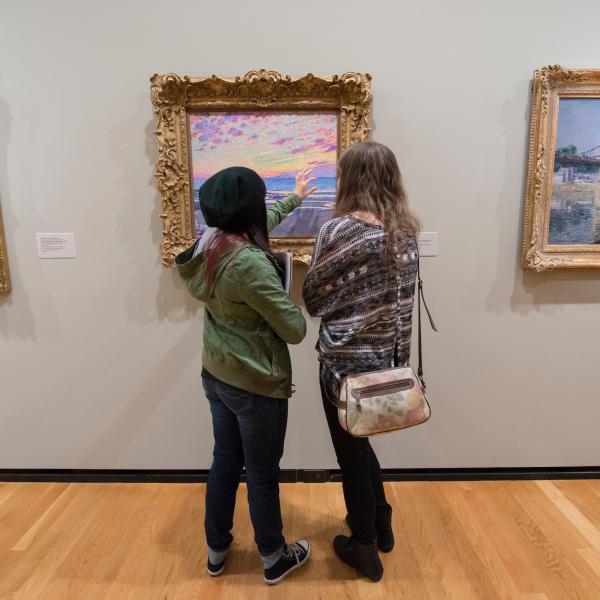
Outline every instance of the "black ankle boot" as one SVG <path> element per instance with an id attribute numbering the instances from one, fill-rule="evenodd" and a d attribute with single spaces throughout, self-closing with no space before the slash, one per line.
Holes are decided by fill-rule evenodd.
<path id="1" fill-rule="evenodd" d="M 379 581 L 383 575 L 383 566 L 379 558 L 375 540 L 369 544 L 360 544 L 354 538 L 340 535 L 335 538 L 333 543 L 335 552 L 341 560 L 354 567 L 371 580 L 375 582 Z"/>
<path id="2" fill-rule="evenodd" d="M 377 543 L 380 551 L 386 553 L 390 552 L 394 546 L 394 537 L 392 529 L 392 508 L 389 504 L 385 507 L 378 506 L 376 509 L 376 513 L 375 526 L 377 534 Z"/>
<path id="3" fill-rule="evenodd" d="M 385 507 L 377 506 L 376 513 L 375 525 L 377 536 L 377 544 L 379 551 L 386 553 L 391 552 L 394 546 L 394 539 L 391 520 L 392 520 L 392 508 L 389 504 Z M 346 515 L 346 521 L 352 530 L 349 515 Z"/>

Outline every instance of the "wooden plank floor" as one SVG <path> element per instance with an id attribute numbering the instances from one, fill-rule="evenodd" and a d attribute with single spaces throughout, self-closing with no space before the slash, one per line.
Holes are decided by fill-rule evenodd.
<path id="1" fill-rule="evenodd" d="M 273 589 L 263 584 L 261 566 L 253 544 L 253 534 L 248 517 L 245 486 L 240 487 L 235 525 L 236 542 L 223 576 L 213 580 L 205 572 L 206 552 L 202 529 L 204 485 L 179 484 L 0 484 L 0 600 L 241 600 L 247 598 L 299 600 L 329 599 L 480 599 L 533 600 L 600 599 L 600 481 L 526 481 L 516 482 L 434 483 L 386 483 L 386 489 L 394 510 L 394 522 L 397 544 L 393 553 L 382 556 L 386 574 L 379 585 L 355 577 L 354 571 L 340 562 L 331 551 L 332 536 L 346 530 L 343 520 L 345 514 L 340 484 L 282 484 L 282 503 L 287 539 L 309 536 L 314 550 L 309 565 Z"/>

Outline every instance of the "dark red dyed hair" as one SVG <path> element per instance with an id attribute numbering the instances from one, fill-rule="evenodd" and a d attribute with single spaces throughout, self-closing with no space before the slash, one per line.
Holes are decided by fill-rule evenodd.
<path id="1" fill-rule="evenodd" d="M 244 234 L 236 233 L 229 233 L 219 230 L 212 236 L 207 245 L 205 251 L 206 258 L 205 265 L 205 276 L 209 285 L 211 285 L 219 263 L 224 253 L 232 246 L 244 243 L 248 243 L 248 239 Z"/>
<path id="2" fill-rule="evenodd" d="M 266 224 L 266 217 L 265 223 L 251 225 L 246 231 L 237 233 L 227 232 L 220 230 L 210 239 L 204 252 L 206 256 L 205 269 L 205 274 L 208 284 L 211 285 L 217 270 L 218 265 L 225 252 L 233 245 L 250 244 L 263 250 L 276 267 L 279 268 L 272 254 Z"/>

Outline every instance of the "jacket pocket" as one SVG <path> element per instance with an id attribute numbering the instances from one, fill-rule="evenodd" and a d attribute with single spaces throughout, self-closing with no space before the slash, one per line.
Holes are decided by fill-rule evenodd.
<path id="1" fill-rule="evenodd" d="M 278 340 L 273 345 L 273 349 L 271 365 L 272 375 L 274 379 L 280 378 L 286 349 L 286 343 Z"/>

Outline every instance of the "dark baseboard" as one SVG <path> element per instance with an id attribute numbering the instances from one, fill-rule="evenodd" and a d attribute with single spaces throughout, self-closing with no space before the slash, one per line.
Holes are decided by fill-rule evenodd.
<path id="1" fill-rule="evenodd" d="M 0 482 L 77 482 L 100 483 L 191 483 L 206 482 L 209 470 L 126 469 L 0 469 Z M 536 467 L 520 468 L 474 468 L 382 469 L 384 481 L 464 481 L 558 479 L 600 479 L 600 467 Z M 305 469 L 301 470 L 285 469 L 281 472 L 281 482 L 338 482 L 342 479 L 339 470 L 315 469 Z"/>

